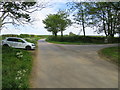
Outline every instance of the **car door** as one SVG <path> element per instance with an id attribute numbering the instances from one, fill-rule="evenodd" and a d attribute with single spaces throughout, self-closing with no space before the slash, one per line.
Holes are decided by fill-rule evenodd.
<path id="1" fill-rule="evenodd" d="M 18 48 L 24 48 L 25 46 L 25 42 L 24 41 L 20 39 L 16 39 L 16 43 L 15 47 Z"/>
<path id="2" fill-rule="evenodd" d="M 11 47 L 15 47 L 15 42 L 14 38 L 8 38 L 7 40 L 7 44 L 11 46 Z"/>

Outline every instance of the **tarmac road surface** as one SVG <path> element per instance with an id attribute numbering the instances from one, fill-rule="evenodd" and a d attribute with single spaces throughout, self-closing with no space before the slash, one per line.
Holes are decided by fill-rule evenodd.
<path id="1" fill-rule="evenodd" d="M 31 88 L 118 88 L 118 67 L 115 65 L 107 61 L 102 59 L 97 53 L 97 51 L 103 48 L 108 47 L 115 46 L 115 44 L 99 45 L 66 45 L 54 44 L 46 42 L 44 41 L 46 40 L 42 39 L 38 41 L 38 48 L 36 57 L 34 61 L 32 73 L 31 80 L 30 79 Z"/>

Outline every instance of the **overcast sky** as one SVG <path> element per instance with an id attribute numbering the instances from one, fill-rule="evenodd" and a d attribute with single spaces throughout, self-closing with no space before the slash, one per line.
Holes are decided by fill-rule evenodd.
<path id="1" fill-rule="evenodd" d="M 63 10 L 68 8 L 66 5 L 66 3 L 70 1 L 71 0 L 50 0 L 50 3 L 49 3 L 51 6 L 45 8 L 40 11 L 35 12 L 31 14 L 32 18 L 34 18 L 37 20 L 31 25 L 26 25 L 17 27 L 9 25 L 7 25 L 7 28 L 3 28 L 1 34 L 29 34 L 44 35 L 51 35 L 52 33 L 47 31 L 44 27 L 45 26 L 42 22 L 42 20 L 43 20 L 45 19 L 47 15 L 52 14 L 54 14 L 58 12 L 58 10 L 61 10 L 59 9 Z M 83 35 L 83 32 L 80 33 L 80 30 L 83 28 L 80 26 L 75 27 L 74 25 L 72 26 L 71 26 L 65 29 L 67 30 L 64 31 L 64 35 L 69 34 L 69 32 L 74 32 L 72 33 Z M 96 32 L 93 31 L 96 31 L 88 27 L 86 29 L 86 35 L 98 35 Z M 101 34 L 99 35 L 104 35 L 105 34 Z M 47 1 L 49 0 L 45 0 Z M 58 34 L 60 34 L 59 32 Z"/>

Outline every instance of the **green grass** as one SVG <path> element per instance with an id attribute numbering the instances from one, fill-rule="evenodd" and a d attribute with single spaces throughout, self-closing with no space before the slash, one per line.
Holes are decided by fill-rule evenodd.
<path id="1" fill-rule="evenodd" d="M 53 41 L 46 40 L 47 42 L 57 44 L 62 44 L 75 45 L 90 45 L 97 44 L 95 45 L 104 44 L 108 44 L 106 43 L 93 43 L 81 42 L 80 41 L 76 42 L 65 42 Z"/>
<path id="2" fill-rule="evenodd" d="M 28 88 L 29 86 L 29 76 L 31 71 L 32 65 L 32 60 L 31 53 L 27 52 L 29 51 L 19 49 L 7 48 L 2 48 L 2 88 Z M 24 56 L 18 57 L 21 55 L 18 55 L 16 54 L 20 52 L 22 52 L 21 56 L 22 54 Z"/>
<path id="3" fill-rule="evenodd" d="M 109 48 L 105 48 L 99 51 L 99 54 L 104 57 L 115 63 L 120 64 L 120 56 L 119 58 L 120 54 L 119 51 L 120 53 L 120 47 L 107 47 Z"/>
<path id="4" fill-rule="evenodd" d="M 31 72 L 32 64 L 32 52 L 28 52 L 27 50 L 18 49 L 8 48 L 3 47 L 2 50 L 2 87 L 5 88 L 29 88 L 29 80 Z M 41 36 L 37 37 L 31 37 L 25 38 L 27 41 L 37 44 L 37 41 L 40 39 L 48 37 L 46 36 L 39 37 Z M 23 53 L 20 55 L 15 55 L 18 53 L 21 52 Z M 23 57 L 19 57 L 22 55 L 23 55 Z"/>
<path id="5" fill-rule="evenodd" d="M 58 44 L 63 44 L 76 45 L 84 45 L 87 44 L 85 45 L 94 44 L 92 43 L 88 43 L 76 42 L 64 42 L 52 41 L 46 41 L 48 42 Z"/>

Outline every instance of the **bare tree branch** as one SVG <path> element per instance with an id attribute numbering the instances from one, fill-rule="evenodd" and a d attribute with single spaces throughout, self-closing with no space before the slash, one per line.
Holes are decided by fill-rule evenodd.
<path id="1" fill-rule="evenodd" d="M 1 23 L 0 28 L 3 28 L 1 27 L 6 25 L 4 24 L 10 24 L 10 23 L 14 25 L 16 24 L 17 25 L 22 25 L 34 22 L 36 20 L 31 20 L 30 15 L 32 13 L 36 11 L 39 11 L 46 7 L 48 4 L 49 3 L 43 3 L 45 2 L 36 3 L 35 6 L 33 1 L 33 4 L 31 4 L 28 2 L 0 2 L 0 16 L 1 14 L 0 18 L 2 25 Z M 6 19 L 10 19 L 10 21 L 9 21 Z M 26 6 L 27 5 L 29 6 Z"/>

